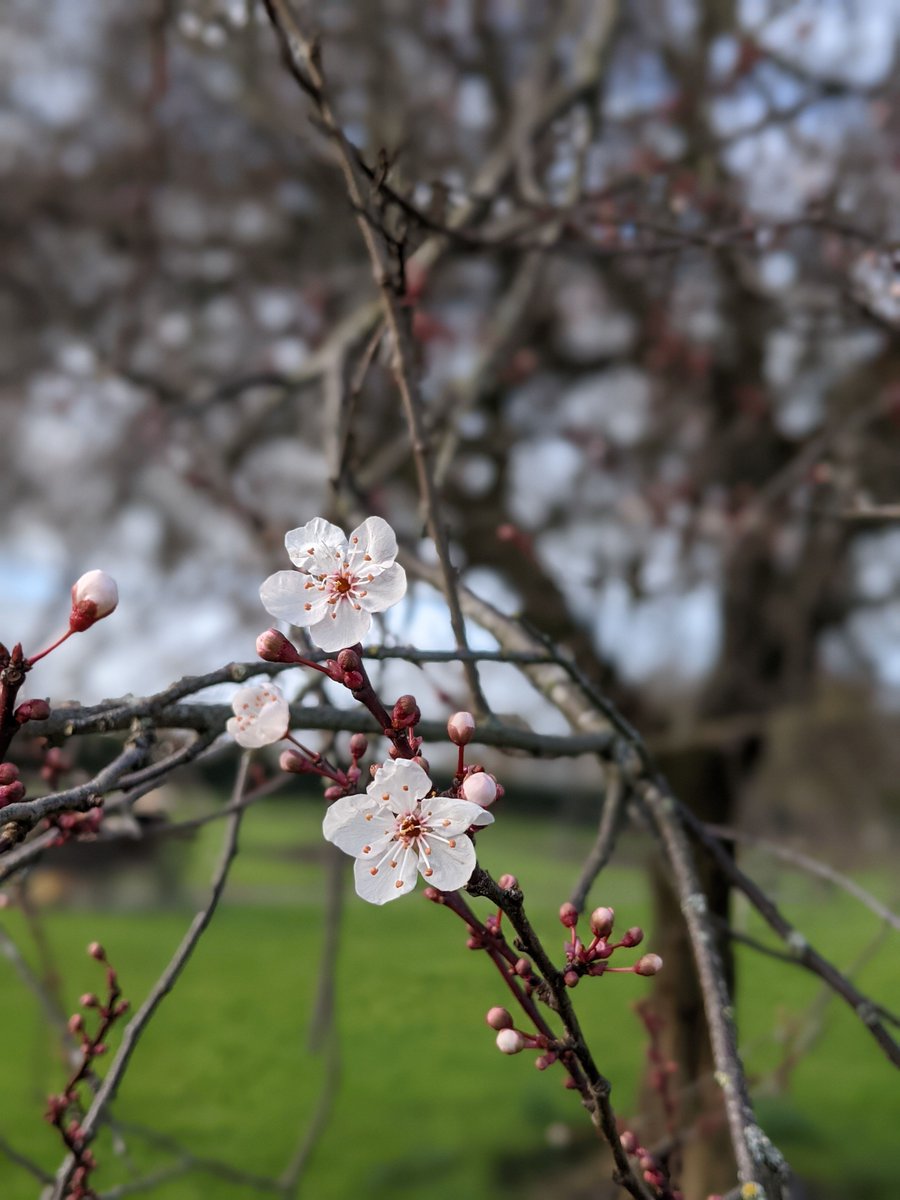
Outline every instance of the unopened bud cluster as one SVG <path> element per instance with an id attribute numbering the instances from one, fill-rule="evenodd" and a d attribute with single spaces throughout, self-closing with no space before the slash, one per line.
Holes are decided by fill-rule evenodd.
<path id="1" fill-rule="evenodd" d="M 640 1143 L 636 1135 L 629 1129 L 620 1134 L 621 1145 L 628 1155 L 636 1160 L 642 1179 L 656 1194 L 669 1200 L 684 1200 L 683 1192 L 672 1187 L 664 1166 L 654 1154 Z"/>
<path id="2" fill-rule="evenodd" d="M 103 946 L 98 942 L 92 942 L 86 950 L 89 956 L 106 967 L 107 996 L 102 1002 L 95 993 L 85 993 L 80 1000 L 80 1008 L 96 1012 L 98 1021 L 95 1033 L 89 1034 L 83 1012 L 73 1013 L 67 1023 L 68 1032 L 78 1043 L 80 1055 L 79 1061 L 61 1093 L 48 1097 L 46 1118 L 58 1131 L 74 1161 L 66 1194 L 67 1200 L 87 1200 L 97 1195 L 90 1183 L 90 1175 L 98 1165 L 81 1122 L 83 1109 L 78 1088 L 92 1072 L 94 1060 L 107 1052 L 106 1038 L 112 1025 L 128 1011 L 130 1003 L 122 998 L 116 973 L 109 964 Z"/>
<path id="3" fill-rule="evenodd" d="M 652 976 L 662 968 L 662 959 L 657 954 L 646 954 L 629 967 L 614 967 L 609 965 L 609 960 L 618 949 L 635 947 L 643 941 L 644 933 L 640 926 L 629 927 L 618 941 L 612 940 L 615 917 L 613 908 L 602 906 L 594 909 L 589 918 L 591 940 L 584 943 L 576 931 L 580 914 L 572 903 L 566 902 L 560 907 L 559 916 L 561 924 L 570 931 L 570 938 L 564 945 L 566 960 L 564 979 L 567 987 L 575 987 L 583 975 L 596 976 L 612 972 Z"/>

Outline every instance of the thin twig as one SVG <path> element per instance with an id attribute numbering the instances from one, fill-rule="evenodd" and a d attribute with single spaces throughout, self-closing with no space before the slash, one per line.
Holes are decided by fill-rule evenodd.
<path id="1" fill-rule="evenodd" d="M 595 841 L 582 868 L 582 872 L 570 896 L 570 901 L 579 913 L 583 911 L 589 893 L 597 877 L 611 859 L 625 819 L 627 790 L 624 785 L 621 771 L 611 764 L 605 771 L 605 784 L 599 825 Z"/>
<path id="2" fill-rule="evenodd" d="M 120 1046 L 101 1085 L 81 1125 L 81 1136 L 87 1145 L 95 1135 L 107 1105 L 112 1101 L 140 1038 L 165 996 L 171 991 L 210 922 L 221 898 L 232 862 L 238 850 L 238 836 L 244 811 L 238 809 L 231 817 L 228 823 L 222 854 L 212 882 L 209 898 L 203 909 L 199 911 L 175 953 L 140 1009 L 125 1028 Z M 63 1200 L 75 1163 L 69 1155 L 58 1171 L 50 1200 Z M 233 800 L 239 799 L 243 792 L 250 760 L 249 754 L 244 754 L 241 760 L 233 792 Z"/>
<path id="3" fill-rule="evenodd" d="M 790 847 L 775 843 L 767 839 L 728 827 L 706 823 L 705 828 L 710 834 L 723 840 L 736 842 L 756 847 L 806 872 L 833 884 L 858 900 L 894 930 L 900 930 L 900 917 L 885 906 L 879 900 L 853 880 L 827 864 Z"/>

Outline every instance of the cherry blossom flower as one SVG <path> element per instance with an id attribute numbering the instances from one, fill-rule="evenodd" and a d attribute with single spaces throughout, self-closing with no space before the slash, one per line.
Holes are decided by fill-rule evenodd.
<path id="1" fill-rule="evenodd" d="M 333 651 L 359 643 L 370 629 L 372 613 L 386 610 L 402 598 L 406 590 L 405 570 L 394 561 L 397 553 L 396 537 L 390 525 L 380 517 L 369 517 L 346 538 L 342 530 L 320 517 L 286 534 L 285 543 L 289 555 L 297 570 L 276 572 L 263 583 L 259 592 L 264 606 L 270 614 L 297 626 L 308 627 L 313 642 L 326 651 Z"/>
<path id="2" fill-rule="evenodd" d="M 424 769 L 409 760 L 395 760 L 379 768 L 366 794 L 340 798 L 328 808 L 322 828 L 326 839 L 357 859 L 354 869 L 357 894 L 378 906 L 412 891 L 418 870 L 431 886 L 444 891 L 453 891 L 468 883 L 476 864 L 475 848 L 466 831 L 472 826 L 492 823 L 493 816 L 480 807 L 467 801 L 429 795 L 433 786 Z"/>
<path id="3" fill-rule="evenodd" d="M 288 732 L 290 721 L 289 705 L 281 691 L 272 683 L 246 686 L 238 690 L 232 699 L 232 707 L 235 715 L 226 722 L 226 729 L 240 745 L 246 748 L 258 748 L 278 741 Z"/>

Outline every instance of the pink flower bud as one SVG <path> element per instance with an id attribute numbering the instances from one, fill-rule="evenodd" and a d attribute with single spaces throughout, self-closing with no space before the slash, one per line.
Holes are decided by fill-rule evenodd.
<path id="1" fill-rule="evenodd" d="M 282 771 L 288 773 L 304 774 L 314 772 L 314 769 L 309 759 L 295 750 L 289 749 L 282 752 L 279 757 L 279 766 Z"/>
<path id="2" fill-rule="evenodd" d="M 84 1008 L 92 1008 L 97 1007 L 99 1003 L 98 998 L 94 993 L 84 993 L 79 1000 L 79 1005 Z"/>
<path id="3" fill-rule="evenodd" d="M 106 957 L 104 948 L 99 942 L 95 941 L 89 944 L 87 951 L 90 957 L 91 957 L 98 961 L 105 961 Z"/>
<path id="4" fill-rule="evenodd" d="M 16 803 L 22 800 L 25 795 L 25 788 L 21 781 L 17 779 L 8 784 L 0 786 L 0 808 L 12 803 Z"/>
<path id="5" fill-rule="evenodd" d="M 403 694 L 394 704 L 391 715 L 394 728 L 399 729 L 412 727 L 420 721 L 421 715 L 415 697 L 409 694 Z"/>
<path id="6" fill-rule="evenodd" d="M 362 663 L 359 655 L 354 649 L 346 648 L 340 651 L 337 657 L 337 664 L 340 670 L 344 673 L 362 673 Z"/>
<path id="7" fill-rule="evenodd" d="M 14 718 L 18 724 L 24 724 L 29 721 L 41 721 L 49 718 L 51 710 L 49 704 L 45 699 L 32 699 L 22 703 L 14 712 Z"/>
<path id="8" fill-rule="evenodd" d="M 487 808 L 493 803 L 497 796 L 497 785 L 493 777 L 483 772 L 479 772 L 469 775 L 464 779 L 461 788 L 462 794 L 466 800 L 483 808 Z"/>
<path id="9" fill-rule="evenodd" d="M 67 1024 L 70 1033 L 74 1035 L 81 1033 L 84 1027 L 83 1017 L 78 1013 L 74 1013 L 69 1019 Z"/>
<path id="10" fill-rule="evenodd" d="M 534 1064 L 537 1070 L 543 1071 L 547 1069 L 556 1061 L 558 1056 L 554 1052 L 550 1052 L 538 1056 L 535 1060 Z"/>
<path id="11" fill-rule="evenodd" d="M 644 937 L 644 932 L 641 927 L 634 926 L 628 929 L 622 937 L 621 944 L 623 947 L 630 948 L 636 946 L 642 942 Z"/>
<path id="12" fill-rule="evenodd" d="M 424 887 L 422 895 L 428 900 L 434 903 L 442 904 L 444 900 L 442 893 L 437 889 L 433 887 Z"/>
<path id="13" fill-rule="evenodd" d="M 620 1135 L 620 1139 L 623 1149 L 629 1154 L 635 1154 L 639 1147 L 639 1142 L 635 1134 L 629 1130 L 625 1130 Z"/>
<path id="14" fill-rule="evenodd" d="M 561 923 L 568 928 L 574 928 L 578 920 L 578 911 L 572 903 L 567 901 L 562 904 L 559 911 L 559 918 Z"/>
<path id="15" fill-rule="evenodd" d="M 614 910 L 609 907 L 598 907 L 591 913 L 590 920 L 590 927 L 595 937 L 602 938 L 606 938 L 612 932 L 614 921 Z"/>
<path id="16" fill-rule="evenodd" d="M 360 759 L 367 753 L 368 747 L 368 739 L 364 734 L 357 732 L 352 735 L 350 739 L 349 746 L 351 757 L 355 759 Z"/>
<path id="17" fill-rule="evenodd" d="M 0 763 L 0 787 L 16 781 L 19 777 L 19 769 L 15 764 L 8 762 Z"/>
<path id="18" fill-rule="evenodd" d="M 498 880 L 498 885 L 505 890 L 510 890 L 518 887 L 518 881 L 516 877 L 509 873 L 503 873 Z"/>
<path id="19" fill-rule="evenodd" d="M 273 627 L 258 635 L 256 642 L 256 654 L 265 661 L 280 663 L 297 663 L 303 661 L 293 644 L 280 632 Z"/>
<path id="20" fill-rule="evenodd" d="M 514 971 L 517 976 L 527 978 L 531 976 L 533 970 L 532 965 L 529 959 L 521 956 L 516 962 L 514 967 Z"/>
<path id="21" fill-rule="evenodd" d="M 649 953 L 641 957 L 634 965 L 633 969 L 634 973 L 644 976 L 651 976 L 657 974 L 661 969 L 663 965 L 663 959 L 657 954 Z"/>
<path id="22" fill-rule="evenodd" d="M 486 1020 L 488 1025 L 495 1030 L 499 1030 L 512 1028 L 513 1024 L 513 1019 L 510 1013 L 503 1007 L 496 1006 L 491 1008 L 486 1015 Z"/>
<path id="23" fill-rule="evenodd" d="M 567 987 L 573 988 L 579 983 L 579 976 L 577 972 L 573 970 L 567 970 L 564 975 L 564 981 Z"/>
<path id="24" fill-rule="evenodd" d="M 330 803 L 343 797 L 345 793 L 345 789 L 339 785 L 332 785 L 325 789 L 324 794 L 324 799 Z"/>
<path id="25" fill-rule="evenodd" d="M 118 603 L 118 592 L 116 584 L 112 577 L 100 570 L 92 570 L 82 575 L 73 586 L 71 592 L 72 605 L 69 621 L 69 629 L 74 632 L 84 631 L 96 622 L 114 611 Z"/>
<path id="26" fill-rule="evenodd" d="M 497 1047 L 503 1054 L 516 1054 L 522 1051 L 525 1045 L 525 1041 L 521 1033 L 514 1029 L 510 1028 L 504 1028 L 497 1033 L 496 1042 Z"/>
<path id="27" fill-rule="evenodd" d="M 460 711 L 450 717 L 447 724 L 448 735 L 451 741 L 458 746 L 465 746 L 471 741 L 475 728 L 475 718 L 470 712 Z"/>

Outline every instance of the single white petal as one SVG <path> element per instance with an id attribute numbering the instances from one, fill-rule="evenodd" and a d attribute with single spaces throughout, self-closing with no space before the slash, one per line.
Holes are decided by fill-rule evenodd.
<path id="1" fill-rule="evenodd" d="M 362 581 L 354 588 L 354 593 L 362 607 L 371 612 L 379 612 L 384 611 L 402 599 L 407 589 L 407 580 L 404 568 L 398 564 L 393 564 L 371 580 L 366 580 L 364 572 Z"/>
<path id="2" fill-rule="evenodd" d="M 409 760 L 399 759 L 388 761 L 378 769 L 367 789 L 369 796 L 388 805 L 394 813 L 409 812 L 415 808 L 418 801 L 427 795 L 432 788 L 432 781 L 420 765 Z"/>
<path id="3" fill-rule="evenodd" d="M 420 856 L 419 869 L 428 884 L 444 891 L 453 891 L 462 887 L 469 881 L 476 865 L 476 855 L 474 846 L 469 836 L 461 835 L 445 842 L 432 837 L 427 838 L 432 853 Z"/>
<path id="4" fill-rule="evenodd" d="M 364 572 L 365 566 L 384 567 L 391 565 L 396 557 L 398 548 L 395 533 L 391 526 L 382 518 L 373 515 L 351 532 L 348 541 L 351 567 L 356 571 Z"/>
<path id="5" fill-rule="evenodd" d="M 260 597 L 263 605 L 270 614 L 297 626 L 307 626 L 321 619 L 327 603 L 327 595 L 315 588 L 307 588 L 308 577 L 296 571 L 289 570 L 275 573 L 266 579 L 260 588 Z"/>
<path id="6" fill-rule="evenodd" d="M 405 849 L 398 843 L 392 843 L 377 862 L 371 862 L 359 857 L 354 865 L 354 875 L 357 894 L 372 904 L 382 905 L 414 890 L 418 857 L 413 849 Z"/>
<path id="7" fill-rule="evenodd" d="M 254 748 L 253 744 L 249 743 L 244 740 L 246 735 L 251 732 L 250 728 L 239 723 L 237 717 L 232 717 L 227 720 L 226 725 L 226 731 L 238 744 L 247 748 Z"/>
<path id="8" fill-rule="evenodd" d="M 371 624 L 371 616 L 363 610 L 354 608 L 353 603 L 342 597 L 336 604 L 329 604 L 324 616 L 309 627 L 309 634 L 314 643 L 322 649 L 331 652 L 356 644 L 364 638 Z"/>
<path id="9" fill-rule="evenodd" d="M 261 684 L 250 684 L 239 688 L 233 695 L 231 701 L 232 710 L 237 715 L 255 713 L 261 706 L 260 698 Z"/>
<path id="10" fill-rule="evenodd" d="M 288 702 L 282 697 L 277 697 L 262 707 L 254 724 L 254 728 L 262 741 L 258 744 L 270 744 L 283 738 L 288 731 L 290 724 L 290 714 Z"/>
<path id="11" fill-rule="evenodd" d="M 319 561 L 330 547 L 332 552 L 327 561 L 332 562 L 335 549 L 343 553 L 346 545 L 344 534 L 340 528 L 318 516 L 305 525 L 289 531 L 285 535 L 285 546 L 292 562 L 302 570 Z"/>
<path id="12" fill-rule="evenodd" d="M 394 820 L 389 811 L 363 794 L 337 799 L 327 810 L 323 822 L 323 833 L 326 839 L 354 857 L 362 857 L 365 847 L 385 846 L 392 834 Z"/>
<path id="13" fill-rule="evenodd" d="M 439 797 L 435 797 L 422 803 L 422 813 L 426 816 L 428 824 L 438 833 L 448 838 L 461 834 L 474 824 L 480 825 L 490 823 L 494 817 L 478 805 L 468 801 Z M 486 814 L 489 821 L 482 820 Z"/>
<path id="14" fill-rule="evenodd" d="M 479 809 L 479 814 L 472 820 L 471 824 L 477 827 L 485 826 L 494 822 L 494 815 L 476 805 Z"/>

